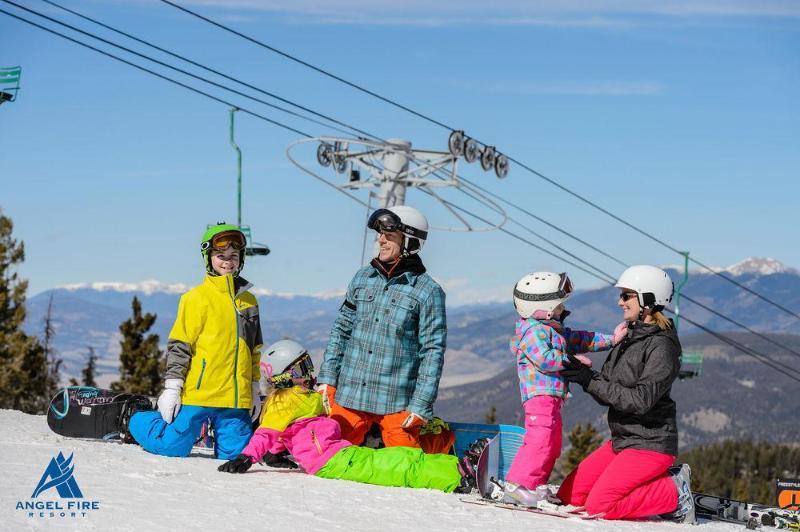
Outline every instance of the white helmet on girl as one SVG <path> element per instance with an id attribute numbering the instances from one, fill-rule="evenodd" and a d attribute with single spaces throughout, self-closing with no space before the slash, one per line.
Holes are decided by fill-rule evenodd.
<path id="1" fill-rule="evenodd" d="M 547 314 L 545 319 L 551 319 L 553 311 L 568 298 L 573 291 L 573 286 L 566 273 L 542 272 L 534 272 L 526 275 L 516 283 L 513 293 L 515 307 L 521 318 L 530 318 L 536 311 L 542 311 Z"/>
<path id="2" fill-rule="evenodd" d="M 627 268 L 620 276 L 614 287 L 635 291 L 638 296 L 638 302 L 642 308 L 660 312 L 672 299 L 674 291 L 674 284 L 667 272 L 654 266 L 646 265 L 638 265 Z"/>
<path id="3" fill-rule="evenodd" d="M 427 238 L 429 226 L 426 217 L 418 210 L 412 207 L 404 205 L 399 205 L 384 209 L 379 209 L 372 213 L 367 224 L 369 228 L 379 232 L 389 232 L 398 231 L 404 234 L 404 238 L 402 252 L 404 256 L 416 254 L 421 250 Z"/>
<path id="4" fill-rule="evenodd" d="M 293 387 L 299 381 L 310 382 L 313 378 L 314 367 L 307 350 L 299 343 L 293 340 L 286 339 L 274 343 L 261 352 L 260 369 L 268 384 L 276 388 Z"/>

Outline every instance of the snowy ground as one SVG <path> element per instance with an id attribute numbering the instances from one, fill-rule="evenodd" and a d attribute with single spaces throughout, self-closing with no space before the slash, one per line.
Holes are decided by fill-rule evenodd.
<path id="1" fill-rule="evenodd" d="M 174 532 L 190 529 L 216 531 L 257 529 L 328 532 L 337 530 L 356 531 L 425 531 L 429 532 L 465 530 L 528 531 L 540 529 L 561 532 L 592 530 L 602 532 L 659 530 L 665 532 L 686 530 L 686 526 L 672 523 L 584 521 L 574 518 L 566 519 L 462 503 L 457 496 L 432 491 L 381 487 L 321 479 L 300 473 L 257 466 L 245 475 L 230 475 L 217 472 L 218 461 L 200 451 L 187 458 L 167 458 L 150 455 L 137 446 L 63 438 L 50 432 L 43 416 L 32 416 L 9 410 L 0 411 L 0 530 L 168 530 Z M 26 510 L 16 509 L 18 502 L 44 501 L 65 506 L 70 499 L 61 499 L 54 488 L 45 491 L 34 500 L 31 496 L 50 460 L 60 452 L 67 456 L 74 453 L 74 477 L 86 501 L 99 501 L 99 509 L 88 511 L 86 516 L 49 516 L 50 511 L 35 511 L 32 518 Z M 743 530 L 743 526 L 720 523 L 705 523 L 694 530 L 706 532 Z"/>

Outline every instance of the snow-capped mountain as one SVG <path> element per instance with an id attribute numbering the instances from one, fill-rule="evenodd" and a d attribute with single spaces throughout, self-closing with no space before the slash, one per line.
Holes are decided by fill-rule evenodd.
<path id="1" fill-rule="evenodd" d="M 761 275 L 770 275 L 778 273 L 784 273 L 800 275 L 800 271 L 794 268 L 788 267 L 776 260 L 771 258 L 759 258 L 751 257 L 726 268 L 725 271 L 733 275 L 737 276 L 750 273 Z"/>
<path id="2" fill-rule="evenodd" d="M 158 314 L 153 330 L 164 344 L 175 315 L 182 285 L 165 285 L 153 280 L 135 284 L 101 283 L 68 286 L 44 292 L 29 299 L 26 331 L 40 335 L 49 299 L 53 296 L 56 349 L 64 361 L 62 378 L 78 376 L 86 361 L 88 346 L 92 346 L 97 354 L 101 386 L 114 380 L 118 372 L 119 324 L 130 317 L 132 296 L 140 297 L 144 311 Z M 797 383 L 708 336 L 697 336 L 697 330 L 684 320 L 680 325 L 680 335 L 687 349 L 698 347 L 706 354 L 706 367 L 699 386 L 690 386 L 684 394 L 694 415 L 686 420 L 701 427 L 686 429 L 686 443 L 692 444 L 720 437 L 747 433 L 749 429 L 738 425 L 739 420 L 764 425 L 758 432 L 784 439 L 800 420 L 799 415 L 773 406 L 787 404 L 783 395 Z M 486 303 L 448 307 L 448 346 L 438 408 L 448 418 L 463 421 L 482 421 L 490 406 L 497 406 L 500 421 L 518 422 L 519 403 L 514 363 L 508 352 L 508 339 L 517 316 L 510 303 Z M 309 348 L 318 365 L 341 300 L 341 292 L 311 295 L 297 295 L 260 291 L 258 296 L 261 309 L 263 335 L 267 343 L 286 337 L 298 339 Z M 760 332 L 767 333 L 778 342 L 800 352 L 800 333 L 800 321 L 785 314 L 713 273 L 693 272 L 682 293 Z M 724 274 L 790 309 L 800 312 L 800 273 L 770 259 L 748 259 L 726 269 Z M 574 312 L 567 323 L 571 327 L 611 331 L 621 318 L 616 303 L 617 290 L 611 287 L 576 292 L 567 305 Z M 681 314 L 710 328 L 728 333 L 741 329 L 683 299 Z M 797 356 L 747 334 L 739 341 L 800 370 Z M 603 413 L 578 399 L 575 408 L 565 415 L 568 422 L 596 420 Z M 707 419 L 715 420 L 717 432 L 704 432 Z M 754 397 L 742 406 L 731 407 L 737 397 Z M 682 278 L 681 269 L 670 272 L 676 281 Z M 733 403 L 719 402 L 731 391 Z M 783 419 L 765 413 L 782 412 Z M 746 412 L 743 416 L 733 410 L 741 407 Z"/>
<path id="3" fill-rule="evenodd" d="M 800 270 L 785 265 L 781 262 L 775 259 L 768 257 L 749 257 L 732 265 L 723 267 L 712 266 L 707 269 L 690 264 L 689 270 L 691 275 L 704 274 L 708 274 L 710 270 L 715 273 L 727 273 L 736 276 L 747 274 L 770 275 L 778 273 L 786 273 L 796 275 L 800 275 Z M 682 277 L 683 272 L 683 265 L 675 264 L 661 265 L 662 268 L 679 272 Z"/>

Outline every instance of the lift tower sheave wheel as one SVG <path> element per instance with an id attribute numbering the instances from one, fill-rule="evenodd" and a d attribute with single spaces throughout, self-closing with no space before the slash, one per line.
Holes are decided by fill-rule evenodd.
<path id="1" fill-rule="evenodd" d="M 458 177 L 458 163 L 461 156 L 466 160 L 470 153 L 477 159 L 483 148 L 474 140 L 465 138 L 462 132 L 454 131 L 448 140 L 448 152 L 416 148 L 410 141 L 401 139 L 374 140 L 331 137 L 301 139 L 289 145 L 286 155 L 293 164 L 308 174 L 347 195 L 370 209 L 383 208 L 406 204 L 407 190 L 414 189 L 421 191 L 447 211 L 447 216 L 453 220 L 449 226 L 431 225 L 431 229 L 454 231 L 487 231 L 499 228 L 507 221 L 505 211 L 489 197 L 463 183 Z M 324 169 L 325 177 L 306 164 L 300 163 L 294 152 L 302 145 L 316 142 L 314 155 L 318 164 Z M 459 207 L 465 198 L 481 211 L 481 224 L 475 224 Z M 452 188 L 466 195 L 458 197 L 457 202 L 446 199 L 443 194 Z M 367 190 L 365 202 L 353 194 Z"/>

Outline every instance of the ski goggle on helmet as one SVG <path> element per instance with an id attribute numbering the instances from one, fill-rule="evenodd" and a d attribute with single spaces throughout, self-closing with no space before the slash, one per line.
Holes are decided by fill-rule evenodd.
<path id="1" fill-rule="evenodd" d="M 262 371 L 265 375 L 270 386 L 277 389 L 288 388 L 298 385 L 308 385 L 313 384 L 313 377 L 314 367 L 311 358 L 308 354 L 304 354 L 286 370 L 278 374 L 270 374 L 271 368 L 264 368 L 264 363 L 262 363 Z"/>
<path id="2" fill-rule="evenodd" d="M 400 232 L 413 237 L 423 239 L 427 239 L 427 232 L 405 224 L 401 220 L 400 216 L 388 209 L 378 209 L 370 216 L 367 223 L 367 227 L 380 233 L 393 232 Z"/>
<path id="3" fill-rule="evenodd" d="M 231 231 L 226 231 L 215 235 L 209 240 L 202 242 L 201 247 L 201 251 L 205 251 L 212 250 L 221 251 L 230 246 L 236 251 L 240 251 L 245 248 L 246 245 L 244 236 L 239 230 L 233 230 Z"/>
<path id="4" fill-rule="evenodd" d="M 285 339 L 274 343 L 261 352 L 260 369 L 268 384 L 274 388 L 289 388 L 298 384 L 313 385 L 313 376 L 314 368 L 312 360 L 304 346 L 298 342 L 289 339 Z"/>

